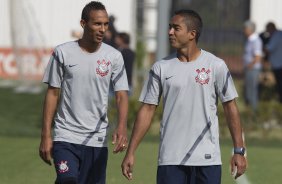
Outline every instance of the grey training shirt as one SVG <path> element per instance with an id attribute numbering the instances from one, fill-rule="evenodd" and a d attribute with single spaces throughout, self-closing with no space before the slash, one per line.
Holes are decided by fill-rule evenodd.
<path id="1" fill-rule="evenodd" d="M 218 96 L 222 102 L 230 101 L 238 96 L 229 71 L 224 61 L 220 59 L 208 52 L 201 50 L 201 54 L 195 61 L 189 62 L 180 62 L 175 54 L 155 63 L 150 71 L 148 79 L 144 86 L 139 100 L 144 103 L 158 105 L 162 94 L 163 100 L 163 114 L 160 129 L 159 165 L 188 165 L 192 166 L 213 165 L 221 165 L 221 160 L 219 142 L 218 122 L 217 111 L 217 102 Z"/>
<path id="2" fill-rule="evenodd" d="M 55 48 L 48 64 L 43 78 L 43 82 L 57 88 L 61 88 L 60 101 L 54 119 L 54 141 L 62 141 L 96 147 L 107 147 L 107 142 L 106 138 L 108 125 L 107 111 L 108 105 L 108 95 L 110 82 L 112 82 L 115 91 L 124 90 L 128 90 L 128 84 L 123 59 L 121 53 L 112 47 L 104 43 L 101 46 L 96 52 L 92 53 L 84 52 L 79 46 L 77 41 L 63 43 Z"/>

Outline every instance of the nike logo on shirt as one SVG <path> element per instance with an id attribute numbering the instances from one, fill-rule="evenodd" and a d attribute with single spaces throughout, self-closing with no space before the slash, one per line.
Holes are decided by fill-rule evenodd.
<path id="1" fill-rule="evenodd" d="M 74 64 L 72 65 L 67 65 L 70 67 L 76 66 L 78 64 Z"/>
<path id="2" fill-rule="evenodd" d="M 174 76 L 168 76 L 170 77 L 165 77 L 165 80 L 167 80 L 173 77 Z"/>

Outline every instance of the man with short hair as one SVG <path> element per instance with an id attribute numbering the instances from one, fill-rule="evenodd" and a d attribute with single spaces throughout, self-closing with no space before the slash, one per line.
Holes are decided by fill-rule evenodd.
<path id="1" fill-rule="evenodd" d="M 80 23 L 84 31 L 81 39 L 65 43 L 60 45 L 55 48 L 47 67 L 43 78 L 43 82 L 48 84 L 48 87 L 44 103 L 43 122 L 40 147 L 40 156 L 46 163 L 51 165 L 51 157 L 53 157 L 57 175 L 56 184 L 106 184 L 106 169 L 108 153 L 107 145 L 108 123 L 107 113 L 108 105 L 108 94 L 110 83 L 112 83 L 115 91 L 118 114 L 118 124 L 116 129 L 113 134 L 114 153 L 122 152 L 127 147 L 127 128 L 128 94 L 127 96 L 128 87 L 127 78 L 121 53 L 112 47 L 102 42 L 105 32 L 108 28 L 109 18 L 106 10 L 103 4 L 99 2 L 93 1 L 86 5 L 83 9 Z M 54 135 L 52 141 L 51 128 L 54 121 Z"/>
<path id="2" fill-rule="evenodd" d="M 247 38 L 244 49 L 244 57 L 243 55 L 244 67 L 245 78 L 244 91 L 246 104 L 250 105 L 253 111 L 256 112 L 258 104 L 258 95 L 259 75 L 261 71 L 262 66 L 263 46 L 262 41 L 257 33 L 255 33 L 256 28 L 255 23 L 249 20 L 244 23 L 244 33 Z"/>
<path id="3" fill-rule="evenodd" d="M 232 156 L 231 163 L 232 172 L 236 179 L 245 172 L 246 166 L 246 160 L 244 156 L 245 149 L 243 144 L 242 131 L 239 114 L 236 104 L 235 99 L 238 96 L 229 71 L 224 61 L 204 50 L 197 47 L 197 43 L 201 33 L 202 27 L 202 21 L 200 16 L 194 10 L 178 10 L 171 19 L 169 26 L 169 39 L 172 47 L 177 48 L 175 53 L 155 63 L 150 70 L 148 79 L 144 86 L 139 99 L 142 103 L 136 118 L 128 149 L 122 164 L 122 171 L 124 176 L 131 181 L 132 177 L 136 149 L 150 126 L 153 116 L 162 96 L 163 102 L 163 115 L 160 128 L 160 141 L 157 178 L 157 184 L 219 184 L 221 181 L 221 159 L 219 141 L 219 136 L 217 111 L 218 97 L 221 100 L 228 123 L 232 138 L 234 147 L 234 155 Z"/>

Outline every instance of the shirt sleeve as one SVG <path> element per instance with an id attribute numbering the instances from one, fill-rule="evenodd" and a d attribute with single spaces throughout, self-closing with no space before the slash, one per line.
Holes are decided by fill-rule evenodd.
<path id="1" fill-rule="evenodd" d="M 43 82 L 57 88 L 61 88 L 61 84 L 63 79 L 64 72 L 63 67 L 63 58 L 57 49 L 55 49 L 52 54 L 49 61 L 44 73 L 42 82 Z"/>
<path id="2" fill-rule="evenodd" d="M 128 82 L 125 68 L 124 63 L 123 57 L 122 57 L 121 53 L 119 53 L 115 60 L 114 64 L 113 65 L 112 73 L 111 78 L 114 90 L 114 91 L 129 90 L 128 86 Z"/>
<path id="3" fill-rule="evenodd" d="M 144 84 L 141 94 L 139 98 L 139 101 L 144 103 L 157 105 L 159 104 L 162 93 L 162 87 L 161 82 L 160 69 L 158 65 L 156 63 L 151 69 L 149 73 L 149 75 L 145 83 Z"/>
<path id="4" fill-rule="evenodd" d="M 254 44 L 254 55 L 257 56 L 262 56 L 263 55 L 262 42 L 260 38 L 256 39 L 256 40 Z"/>
<path id="5" fill-rule="evenodd" d="M 226 65 L 224 61 L 222 61 L 217 67 L 217 69 L 215 75 L 215 79 L 216 91 L 221 101 L 222 102 L 226 102 L 234 99 L 239 96 L 238 95 L 238 94 L 235 87 L 231 74 Z"/>

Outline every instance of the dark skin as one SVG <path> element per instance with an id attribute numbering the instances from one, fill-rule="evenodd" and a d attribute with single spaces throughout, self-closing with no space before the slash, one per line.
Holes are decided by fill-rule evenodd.
<path id="1" fill-rule="evenodd" d="M 177 48 L 177 56 L 180 62 L 192 62 L 199 56 L 201 51 L 197 46 L 196 37 L 197 33 L 196 30 L 188 29 L 183 17 L 179 15 L 172 16 L 169 26 L 169 39 L 172 47 Z M 151 125 L 152 119 L 157 106 L 155 105 L 143 103 L 141 107 L 138 112 L 134 125 L 128 149 L 121 166 L 123 175 L 129 180 L 133 180 L 133 168 L 135 160 L 135 152 L 138 146 Z M 242 131 L 241 127 L 239 114 L 237 106 L 235 100 L 232 100 L 224 103 L 223 104 L 224 111 L 228 122 L 229 129 L 232 137 L 234 147 L 243 147 Z M 237 172 L 234 179 L 236 179 L 244 173 L 246 169 L 246 161 L 245 157 L 237 154 L 232 156 L 230 164 L 231 164 L 231 169 L 232 175 L 234 172 L 237 167 Z"/>
<path id="2" fill-rule="evenodd" d="M 48 87 L 45 98 L 43 112 L 43 123 L 41 135 L 41 141 L 39 149 L 39 154 L 43 161 L 49 165 L 51 165 L 52 154 L 51 156 L 51 154 L 53 146 L 53 142 L 51 133 L 51 129 L 54 115 L 56 111 L 57 106 L 60 93 L 60 89 L 59 88 L 55 88 L 51 86 L 48 86 Z"/>
<path id="3" fill-rule="evenodd" d="M 53 142 L 51 133 L 53 118 L 56 112 L 57 107 L 60 96 L 60 89 L 53 87 L 49 85 L 46 93 L 43 110 L 43 119 L 41 135 L 41 140 L 39 148 L 39 154 L 42 160 L 51 166 Z M 105 33 L 108 28 L 109 20 L 107 12 L 104 10 L 91 10 L 88 21 L 82 20 L 81 19 L 80 23 L 84 30 L 82 38 L 78 41 L 79 45 L 83 51 L 88 53 L 92 53 L 96 51 L 100 48 Z M 127 124 L 128 102 L 128 98 L 127 91 L 117 91 L 115 94 L 117 108 L 118 110 L 118 123 L 117 127 L 113 133 L 112 138 L 112 142 L 115 146 L 114 145 L 113 153 L 118 153 L 124 151 L 127 147 L 128 142 L 127 135 Z"/>
<path id="4" fill-rule="evenodd" d="M 245 146 L 243 141 L 242 134 L 242 130 L 240 120 L 239 112 L 235 100 L 232 100 L 227 102 L 223 103 L 223 107 L 224 111 L 228 124 L 228 125 L 233 142 L 233 146 L 236 147 L 243 147 Z M 247 165 L 247 161 L 245 157 L 239 154 L 234 154 L 231 158 L 230 167 L 231 165 L 231 174 L 234 175 L 235 173 L 235 179 L 236 179 L 244 173 L 246 169 Z M 235 172 L 236 168 L 237 170 L 236 174 Z"/>
<path id="5" fill-rule="evenodd" d="M 98 10 L 96 11 L 91 11 L 89 16 L 89 20 L 88 21 L 82 20 L 80 22 L 81 25 L 84 30 L 82 38 L 78 41 L 80 46 L 85 52 L 92 53 L 98 50 L 100 47 L 106 31 L 108 30 L 109 21 L 108 16 L 106 11 Z"/>

